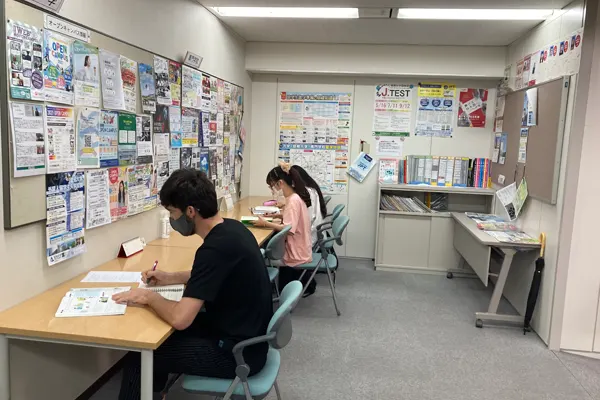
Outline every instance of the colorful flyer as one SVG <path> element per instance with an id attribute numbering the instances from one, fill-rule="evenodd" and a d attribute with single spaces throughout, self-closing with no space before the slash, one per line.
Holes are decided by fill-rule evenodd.
<path id="1" fill-rule="evenodd" d="M 192 108 L 199 109 L 201 105 L 202 85 L 202 73 L 199 71 L 188 67 L 184 65 L 182 68 L 182 106 Z"/>
<path id="2" fill-rule="evenodd" d="M 181 64 L 173 61 L 169 60 L 168 64 L 169 72 L 169 83 L 172 100 L 171 105 L 176 106 L 181 106 Z"/>
<path id="3" fill-rule="evenodd" d="M 156 107 L 156 111 L 153 117 L 153 133 L 170 133 L 170 127 L 169 106 L 159 104 Z"/>
<path id="4" fill-rule="evenodd" d="M 43 63 L 44 85 L 44 92 L 46 101 L 64 104 L 73 105 L 74 100 L 72 83 L 73 73 L 73 69 L 71 48 L 73 40 L 49 30 L 44 30 L 44 50 Z"/>
<path id="5" fill-rule="evenodd" d="M 100 168 L 100 145 L 99 136 L 100 114 L 99 109 L 85 108 L 79 110 L 77 121 L 77 168 Z"/>
<path id="6" fill-rule="evenodd" d="M 50 174 L 61 172 L 75 171 L 77 167 L 77 162 L 74 111 L 72 107 L 51 106 L 46 104 L 45 109 L 45 129 L 47 148 L 47 172 Z"/>
<path id="7" fill-rule="evenodd" d="M 156 91 L 156 98 L 157 104 L 170 106 L 172 102 L 172 98 L 169 79 L 169 62 L 165 59 L 154 55 L 154 68 Z"/>
<path id="8" fill-rule="evenodd" d="M 381 158 L 379 161 L 379 175 L 378 179 L 379 183 L 390 184 L 394 184 L 398 183 L 398 171 L 399 163 L 398 159 Z"/>
<path id="9" fill-rule="evenodd" d="M 128 199 L 127 190 L 128 180 L 127 167 L 108 168 L 109 189 L 110 197 L 110 209 L 111 221 L 117 221 L 115 220 L 126 218 L 128 213 Z"/>
<path id="10" fill-rule="evenodd" d="M 211 108 L 211 80 L 209 75 L 203 74 L 202 77 L 202 92 L 200 102 L 200 109 L 204 112 L 209 113 Z"/>
<path id="11" fill-rule="evenodd" d="M 418 103 L 417 120 L 415 130 L 415 136 L 442 137 L 448 138 L 452 136 L 454 123 L 455 109 L 456 85 L 447 83 L 419 83 L 418 90 Z"/>
<path id="12" fill-rule="evenodd" d="M 192 108 L 188 108 L 184 107 L 182 110 L 181 124 L 182 136 L 182 147 L 199 147 L 199 111 Z"/>
<path id="13" fill-rule="evenodd" d="M 40 100 L 45 100 L 44 91 L 44 80 L 42 72 L 43 65 L 42 44 L 43 40 L 41 31 L 36 27 L 16 21 L 8 20 L 7 29 L 7 44 L 9 75 L 10 95 L 13 99 Z"/>
<path id="14" fill-rule="evenodd" d="M 103 110 L 102 109 L 100 117 L 99 131 L 100 153 L 100 167 L 113 167 L 118 166 L 119 162 L 118 159 L 118 136 L 119 132 L 118 117 L 118 113 L 113 111 Z"/>
<path id="15" fill-rule="evenodd" d="M 156 184 L 153 188 L 152 195 L 158 195 L 162 187 L 169 177 L 169 161 L 167 160 L 165 161 L 156 161 L 155 164 Z M 158 197 L 157 200 L 158 202 Z"/>
<path id="16" fill-rule="evenodd" d="M 99 56 L 99 52 L 98 48 L 87 43 L 75 40 L 73 43 L 73 61 L 75 74 L 74 75 L 74 96 L 75 105 L 94 107 L 100 107 L 100 79 Z"/>
<path id="17" fill-rule="evenodd" d="M 120 71 L 123 83 L 124 105 L 124 109 L 129 112 L 135 113 L 137 109 L 137 62 L 126 57 L 120 55 Z"/>
<path id="18" fill-rule="evenodd" d="M 119 113 L 119 123 L 118 150 L 119 166 L 126 166 L 135 164 L 137 159 L 136 136 L 136 116 L 133 114 Z"/>
<path id="19" fill-rule="evenodd" d="M 145 113 L 155 114 L 156 110 L 156 93 L 153 67 L 150 65 L 142 63 L 138 64 L 139 79 L 141 92 L 142 106 L 142 111 Z"/>
<path id="20" fill-rule="evenodd" d="M 85 214 L 85 178 L 83 170 L 78 172 L 66 172 L 46 175 L 46 206 L 47 210 L 46 225 L 46 242 L 48 264 L 51 266 L 79 255 L 85 252 L 84 230 Z"/>
<path id="21" fill-rule="evenodd" d="M 181 108 L 177 106 L 169 106 L 169 124 L 171 136 L 171 147 L 182 147 L 182 123 Z"/>
<path id="22" fill-rule="evenodd" d="M 46 173 L 46 155 L 44 135 L 45 131 L 43 113 L 43 105 L 39 104 L 12 102 L 10 107 L 13 153 L 13 173 L 15 178 L 27 176 L 42 175 Z"/>
<path id="23" fill-rule="evenodd" d="M 110 203 L 109 180 L 109 171 L 105 169 L 94 170 L 86 171 L 86 229 L 91 229 L 111 223 Z"/>
<path id="24" fill-rule="evenodd" d="M 459 93 L 459 102 L 457 126 L 460 127 L 485 128 L 486 123 L 487 101 L 488 97 L 488 89 L 461 89 Z"/>
<path id="25" fill-rule="evenodd" d="M 100 58 L 101 77 L 102 81 L 102 96 L 104 108 L 119 110 L 124 110 L 124 102 L 123 83 L 120 66 L 120 56 L 100 48 L 99 54 Z"/>
<path id="26" fill-rule="evenodd" d="M 150 116 L 136 116 L 136 137 L 137 159 L 137 164 L 148 164 L 153 162 L 153 148 Z"/>
<path id="27" fill-rule="evenodd" d="M 136 165 L 128 167 L 128 214 L 129 216 L 138 214 L 149 209 L 156 207 L 156 196 L 152 196 L 152 186 L 153 168 L 152 164 L 146 164 L 144 165 Z M 154 203 L 152 207 L 152 198 Z"/>
<path id="28" fill-rule="evenodd" d="M 373 123 L 373 129 L 372 131 L 374 136 L 410 136 L 412 111 L 413 85 L 397 84 L 384 84 L 375 87 L 375 99 Z"/>

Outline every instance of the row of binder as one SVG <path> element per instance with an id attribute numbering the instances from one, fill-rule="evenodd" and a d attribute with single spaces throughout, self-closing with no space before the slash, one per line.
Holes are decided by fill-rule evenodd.
<path id="1" fill-rule="evenodd" d="M 408 155 L 405 160 L 400 160 L 398 183 L 415 184 L 424 184 L 434 186 L 463 187 L 486 188 L 491 187 L 491 160 L 486 158 L 479 158 L 471 159 L 466 157 L 426 156 Z"/>

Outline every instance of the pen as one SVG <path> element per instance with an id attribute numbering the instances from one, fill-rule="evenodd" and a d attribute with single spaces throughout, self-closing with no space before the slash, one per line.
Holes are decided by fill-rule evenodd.
<path id="1" fill-rule="evenodd" d="M 154 263 L 152 270 L 153 271 L 155 271 L 157 267 L 158 263 L 158 261 L 157 259 Z M 146 281 L 146 284 L 149 284 L 151 279 L 152 278 L 148 278 Z"/>

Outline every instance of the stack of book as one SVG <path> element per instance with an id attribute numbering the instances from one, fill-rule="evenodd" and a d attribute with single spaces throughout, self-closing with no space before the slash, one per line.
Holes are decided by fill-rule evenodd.
<path id="1" fill-rule="evenodd" d="M 491 187 L 491 160 L 486 158 L 479 158 L 471 159 L 467 157 L 425 156 L 420 156 L 410 155 L 404 160 L 400 160 L 399 177 L 399 183 L 412 184 L 422 184 L 434 186 L 461 187 L 487 188 Z"/>
<path id="2" fill-rule="evenodd" d="M 394 195 L 382 194 L 380 204 L 380 209 L 386 211 L 399 211 L 404 212 L 427 213 L 431 213 L 432 211 L 425 204 L 415 197 L 411 198 Z"/>
<path id="3" fill-rule="evenodd" d="M 475 222 L 477 223 L 478 228 L 482 230 L 489 235 L 501 242 L 523 244 L 532 244 L 539 243 L 539 240 L 535 239 L 523 232 L 516 226 L 495 215 L 488 214 L 470 213 L 464 213 Z"/>

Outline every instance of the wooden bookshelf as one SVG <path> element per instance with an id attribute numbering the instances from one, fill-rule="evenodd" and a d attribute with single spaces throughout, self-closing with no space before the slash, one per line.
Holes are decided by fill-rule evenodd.
<path id="1" fill-rule="evenodd" d="M 460 265 L 460 257 L 453 247 L 454 223 L 450 212 L 469 212 L 492 213 L 495 199 L 495 189 L 401 184 L 380 184 L 378 188 L 375 268 L 446 274 L 448 271 L 470 273 L 468 266 Z M 447 209 L 429 213 L 386 210 L 381 210 L 381 196 L 387 194 L 411 198 L 415 197 L 425 204 L 428 193 L 441 193 L 447 195 Z"/>

